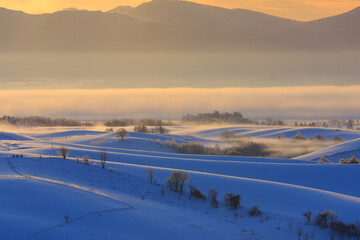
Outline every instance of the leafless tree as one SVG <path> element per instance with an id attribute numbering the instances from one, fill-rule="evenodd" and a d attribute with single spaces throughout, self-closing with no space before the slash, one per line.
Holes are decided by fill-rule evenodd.
<path id="1" fill-rule="evenodd" d="M 118 129 L 115 134 L 116 139 L 117 138 L 121 138 L 122 142 L 124 139 L 124 138 L 128 137 L 128 135 L 129 135 L 127 130 L 123 128 L 119 129 Z"/>
<path id="2" fill-rule="evenodd" d="M 100 157 L 101 165 L 104 170 L 106 162 L 108 159 L 108 154 L 105 150 L 101 150 L 100 153 Z"/>
<path id="3" fill-rule="evenodd" d="M 60 147 L 58 151 L 58 155 L 64 159 L 65 159 L 67 158 L 69 153 L 69 149 L 65 147 Z"/>
<path id="4" fill-rule="evenodd" d="M 151 185 L 153 182 L 154 176 L 154 172 L 152 168 L 149 168 L 147 172 L 147 177 L 148 175 Z"/>
<path id="5" fill-rule="evenodd" d="M 173 172 L 167 180 L 168 185 L 170 189 L 171 190 L 177 192 L 183 193 L 183 188 L 185 184 L 190 178 L 187 172 L 177 171 L 179 172 Z"/>
<path id="6" fill-rule="evenodd" d="M 217 198 L 218 192 L 215 188 L 211 188 L 208 193 L 208 198 L 212 207 L 215 208 L 219 207 L 218 206 L 218 202 Z"/>
<path id="7" fill-rule="evenodd" d="M 311 221 L 312 213 L 309 209 L 307 212 L 306 210 L 303 214 L 303 215 L 305 218 L 307 224 L 309 224 Z"/>

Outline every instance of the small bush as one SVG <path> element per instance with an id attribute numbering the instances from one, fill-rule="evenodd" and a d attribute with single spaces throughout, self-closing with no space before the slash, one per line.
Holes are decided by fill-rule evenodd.
<path id="1" fill-rule="evenodd" d="M 88 156 L 84 156 L 83 159 L 84 164 L 86 165 L 90 165 L 89 157 Z"/>
<path id="2" fill-rule="evenodd" d="M 324 136 L 320 134 L 317 134 L 315 137 L 316 140 L 319 141 L 325 141 L 323 142 L 327 141 L 329 141 L 327 140 L 329 139 Z"/>
<path id="3" fill-rule="evenodd" d="M 204 200 L 207 200 L 207 197 L 201 193 L 202 192 L 193 185 L 189 185 L 190 195 L 196 198 Z"/>
<path id="4" fill-rule="evenodd" d="M 230 192 L 231 193 L 227 193 L 224 199 L 226 207 L 227 205 L 229 209 L 235 210 L 239 208 L 240 206 L 241 195 Z"/>
<path id="5" fill-rule="evenodd" d="M 257 216 L 258 216 L 262 215 L 262 211 L 258 209 L 260 208 L 257 206 L 253 206 L 253 207 L 249 209 L 248 214 L 248 215 L 252 217 Z"/>
<path id="6" fill-rule="evenodd" d="M 327 159 L 323 157 L 321 157 L 318 161 L 318 162 L 325 163 L 329 163 L 331 162 Z"/>
<path id="7" fill-rule="evenodd" d="M 211 188 L 208 193 L 208 198 L 212 207 L 215 208 L 219 207 L 218 206 L 218 202 L 217 198 L 218 192 L 215 188 Z"/>
<path id="8" fill-rule="evenodd" d="M 292 138 L 295 140 L 306 140 L 306 138 L 300 133 L 302 132 L 298 132 L 297 135 L 296 135 Z"/>
<path id="9" fill-rule="evenodd" d="M 334 136 L 332 139 L 332 141 L 336 143 L 343 142 L 344 140 L 342 137 L 338 136 Z"/>

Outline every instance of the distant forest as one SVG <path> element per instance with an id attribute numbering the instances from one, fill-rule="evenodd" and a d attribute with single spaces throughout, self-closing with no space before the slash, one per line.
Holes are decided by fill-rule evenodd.
<path id="1" fill-rule="evenodd" d="M 202 124 L 215 123 L 220 123 L 241 124 L 252 124 L 273 125 L 286 125 L 284 124 L 286 123 L 281 120 L 277 120 L 269 118 L 263 121 L 252 120 L 244 117 L 241 113 L 237 112 L 230 113 L 228 112 L 221 113 L 217 111 L 212 112 L 214 113 L 200 113 L 196 115 L 194 115 L 188 114 L 183 116 L 181 120 L 184 122 L 193 122 Z"/>
<path id="2" fill-rule="evenodd" d="M 92 126 L 95 124 L 91 122 L 86 122 L 77 120 L 73 120 L 62 118 L 58 118 L 54 119 L 46 117 L 33 116 L 27 117 L 22 117 L 8 116 L 4 115 L 1 119 L 0 117 L 0 124 L 1 122 L 13 125 L 32 126 L 50 127 L 55 126 Z"/>
<path id="3" fill-rule="evenodd" d="M 238 112 L 228 113 L 229 112 L 221 113 L 217 112 L 219 111 L 215 111 L 212 113 L 200 113 L 196 115 L 194 115 L 188 114 L 183 116 L 181 120 L 185 122 L 193 122 L 206 124 L 207 123 L 251 123 L 253 122 L 249 119 L 244 118 L 242 114 Z"/>

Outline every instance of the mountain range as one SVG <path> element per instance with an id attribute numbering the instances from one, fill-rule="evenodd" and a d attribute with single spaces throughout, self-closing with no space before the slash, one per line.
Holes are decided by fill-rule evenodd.
<path id="1" fill-rule="evenodd" d="M 0 51 L 92 51 L 159 50 L 210 49 L 214 50 L 235 49 L 352 49 L 360 48 L 360 7 L 343 14 L 313 21 L 304 22 L 281 18 L 254 11 L 239 9 L 230 9 L 176 0 L 153 0 L 134 8 L 126 6 L 121 6 L 106 12 L 69 9 L 49 14 L 32 15 L 17 11 L 0 8 Z"/>

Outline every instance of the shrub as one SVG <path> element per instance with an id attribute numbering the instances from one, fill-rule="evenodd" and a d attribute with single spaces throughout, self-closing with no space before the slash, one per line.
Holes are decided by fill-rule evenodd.
<path id="1" fill-rule="evenodd" d="M 357 160 L 355 156 L 354 156 L 349 159 L 345 159 L 343 158 L 337 163 L 342 164 L 360 164 L 360 160 Z"/>
<path id="2" fill-rule="evenodd" d="M 329 141 L 327 140 L 329 139 L 324 136 L 320 134 L 317 134 L 315 137 L 316 140 L 321 141 Z"/>
<path id="3" fill-rule="evenodd" d="M 212 207 L 215 208 L 219 207 L 218 206 L 218 202 L 217 198 L 218 192 L 215 188 L 211 188 L 208 193 L 208 198 Z"/>
<path id="4" fill-rule="evenodd" d="M 296 135 L 292 138 L 295 140 L 306 140 L 306 138 L 300 133 L 302 132 L 298 132 L 297 135 Z"/>
<path id="5" fill-rule="evenodd" d="M 69 149 L 65 147 L 60 147 L 58 151 L 58 155 L 64 159 L 66 159 L 69 153 Z"/>
<path id="6" fill-rule="evenodd" d="M 331 162 L 327 159 L 323 157 L 322 157 L 317 161 L 320 162 L 325 163 L 329 163 Z"/>
<path id="7" fill-rule="evenodd" d="M 334 136 L 332 139 L 333 142 L 343 142 L 344 140 L 342 137 L 338 136 Z"/>
<path id="8" fill-rule="evenodd" d="M 249 209 L 248 214 L 248 215 L 252 217 L 257 216 L 258 216 L 262 215 L 262 211 L 258 209 L 260 208 L 257 206 L 253 206 L 253 207 Z"/>
<path id="9" fill-rule="evenodd" d="M 224 200 L 225 201 L 225 205 L 229 208 L 233 210 L 239 209 L 237 208 L 240 207 L 240 203 L 241 195 L 233 193 L 234 192 L 229 192 L 231 193 L 227 193 Z"/>
<path id="10" fill-rule="evenodd" d="M 177 192 L 183 193 L 183 188 L 185 184 L 190 178 L 187 172 L 177 171 L 179 172 L 173 172 L 169 177 L 167 180 L 167 183 L 170 190 Z"/>
<path id="11" fill-rule="evenodd" d="M 88 156 L 84 156 L 83 159 L 84 164 L 89 165 L 90 165 L 89 157 Z"/>
<path id="12" fill-rule="evenodd" d="M 190 195 L 196 198 L 204 200 L 207 200 L 207 197 L 201 193 L 202 192 L 193 185 L 189 185 Z"/>

